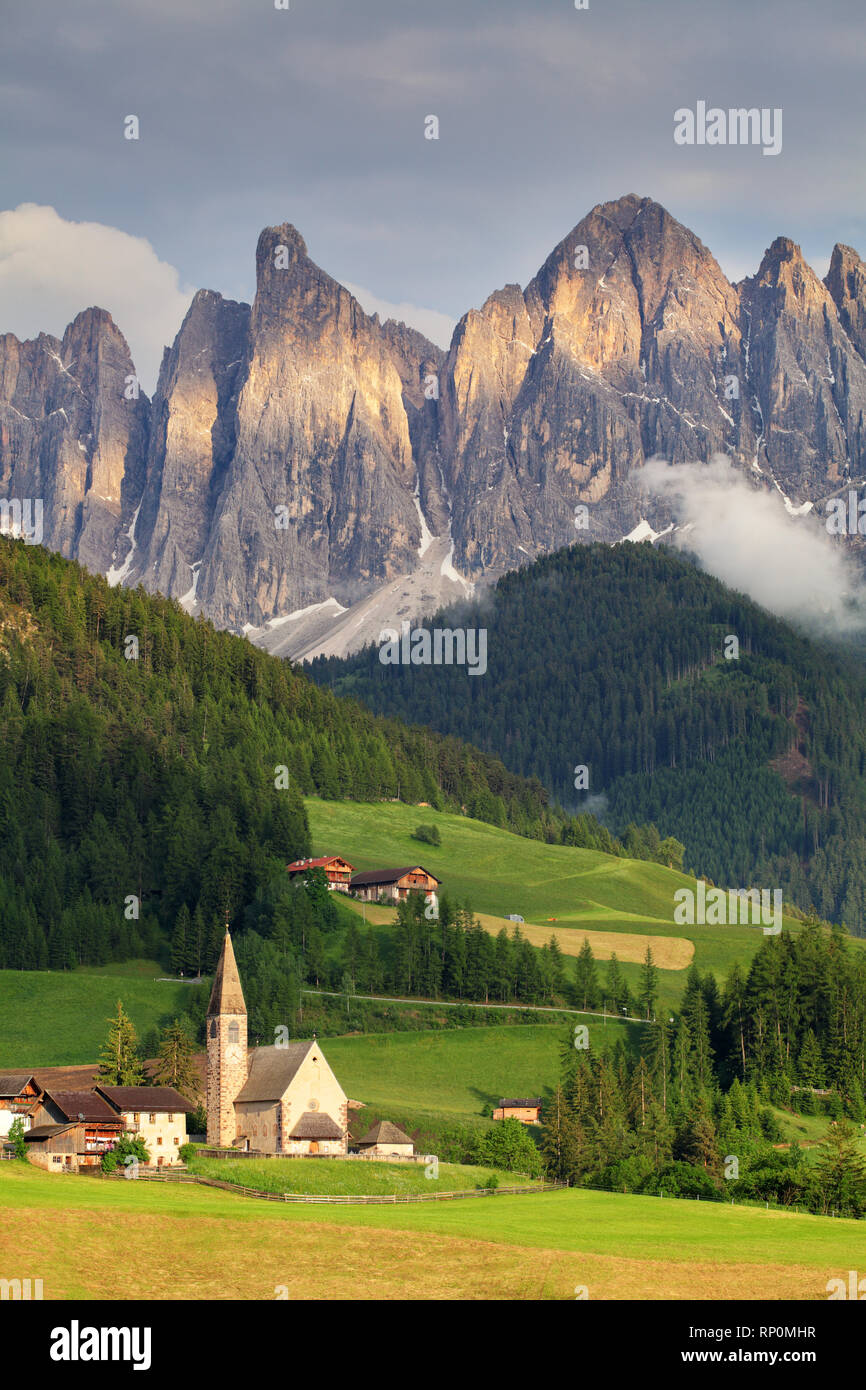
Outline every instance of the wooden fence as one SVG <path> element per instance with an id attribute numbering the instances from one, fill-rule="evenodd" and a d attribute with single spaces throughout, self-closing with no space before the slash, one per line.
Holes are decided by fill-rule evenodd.
<path id="1" fill-rule="evenodd" d="M 280 1202 L 349 1205 L 388 1205 L 487 1197 L 502 1195 L 523 1195 L 566 1189 L 567 1184 L 559 1182 L 544 1182 L 531 1186 L 502 1187 L 494 1189 L 482 1188 L 424 1194 L 351 1195 L 330 1195 L 287 1193 L 271 1193 L 214 1178 L 187 1173 L 143 1172 L 140 1167 L 136 1180 L 189 1183 L 195 1183 L 258 1199 Z M 124 1175 L 105 1175 L 124 1180 Z"/>

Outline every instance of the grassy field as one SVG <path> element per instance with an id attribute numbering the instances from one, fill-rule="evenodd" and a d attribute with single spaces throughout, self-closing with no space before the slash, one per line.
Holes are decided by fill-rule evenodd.
<path id="1" fill-rule="evenodd" d="M 521 934 L 534 946 L 542 947 L 555 937 L 564 955 L 577 956 L 582 948 L 584 940 L 588 940 L 597 961 L 609 960 L 615 952 L 620 962 L 643 963 L 648 945 L 652 947 L 655 964 L 664 970 L 684 970 L 690 965 L 694 957 L 694 944 L 681 936 L 661 937 L 611 931 L 577 930 L 548 923 L 541 925 L 526 922 L 520 925 Z M 366 904 L 347 898 L 344 905 L 356 912 L 372 925 L 389 925 L 395 921 L 396 908 L 378 904 Z M 487 933 L 496 936 L 503 928 L 511 935 L 515 925 L 506 919 L 486 913 L 475 913 Z"/>
<path id="2" fill-rule="evenodd" d="M 272 1299 L 284 1289 L 290 1299 L 574 1299 L 576 1289 L 585 1287 L 591 1299 L 827 1299 L 826 1282 L 866 1265 L 866 1223 L 765 1210 L 576 1191 L 380 1208 L 282 1206 L 202 1187 L 51 1175 L 22 1164 L 0 1163 L 0 1203 L 4 1277 L 42 1277 L 46 1299 Z"/>
<path id="3" fill-rule="evenodd" d="M 463 1029 L 446 1032 L 397 1033 L 327 1039 L 327 1057 L 348 1096 L 372 1105 L 398 1107 L 403 1114 L 418 1107 L 424 1111 L 457 1119 L 480 1113 L 485 1103 L 497 1104 L 503 1096 L 539 1096 L 557 1083 L 560 1049 L 568 1031 L 560 1025 L 517 1025 Z M 590 1025 L 590 1043 L 593 1048 L 629 1035 L 629 1024 L 616 1020 Z"/>
<path id="4" fill-rule="evenodd" d="M 427 1175 L 425 1165 L 412 1163 L 401 1164 L 339 1159 L 316 1159 L 226 1160 L 197 1157 L 190 1166 L 192 1172 L 272 1193 L 294 1193 L 338 1195 L 426 1195 L 483 1187 L 494 1174 L 502 1186 L 533 1186 L 532 1181 L 507 1172 L 469 1165 L 440 1164 L 437 1178 Z"/>
<path id="5" fill-rule="evenodd" d="M 153 977 L 164 972 L 152 962 L 129 962 L 91 971 L 60 972 L 0 971 L 0 1067 L 48 1067 L 95 1061 L 104 1044 L 108 1029 L 107 1021 L 120 997 L 141 1038 L 161 1021 L 183 1012 L 186 985 L 171 981 L 159 982 Z"/>
<path id="6" fill-rule="evenodd" d="M 681 926 L 674 923 L 675 890 L 696 885 L 694 879 L 660 865 L 608 856 L 594 851 L 541 843 L 465 817 L 397 803 L 332 802 L 311 798 L 306 803 L 316 853 L 341 853 L 359 870 L 420 863 L 443 881 L 443 889 L 451 899 L 469 903 L 480 916 L 495 919 L 495 930 L 510 912 L 543 929 L 542 942 L 555 929 L 561 944 L 571 934 L 579 951 L 584 935 L 594 931 L 606 934 L 599 958 L 609 955 L 610 935 L 677 938 L 676 958 L 659 942 L 667 962 L 660 975 L 660 1004 L 676 1005 L 684 985 L 685 943 L 692 944 L 694 961 L 702 971 L 712 970 L 721 984 L 736 960 L 746 965 L 764 938 L 760 927 Z M 415 840 L 411 834 L 419 823 L 436 824 L 442 843 L 436 847 Z M 628 942 L 623 943 L 624 974 L 633 990 L 637 987 L 640 965 L 628 962 Z M 866 949 L 866 942 L 856 942 L 855 949 Z M 796 931 L 797 922 L 785 921 Z"/>

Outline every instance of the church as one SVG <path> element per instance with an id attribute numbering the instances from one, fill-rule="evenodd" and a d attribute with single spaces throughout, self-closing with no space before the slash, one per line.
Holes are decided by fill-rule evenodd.
<path id="1" fill-rule="evenodd" d="M 315 1039 L 247 1050 L 247 1013 L 231 938 L 227 929 L 215 975 L 207 1015 L 207 1141 L 210 1146 L 285 1155 L 347 1154 L 348 1100 Z"/>

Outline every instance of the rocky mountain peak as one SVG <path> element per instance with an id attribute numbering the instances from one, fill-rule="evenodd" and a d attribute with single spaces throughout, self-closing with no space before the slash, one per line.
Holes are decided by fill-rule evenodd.
<path id="1" fill-rule="evenodd" d="M 732 286 L 700 239 L 651 198 L 632 194 L 596 206 L 556 245 L 525 289 L 509 282 L 461 318 L 447 354 L 404 324 L 367 315 L 348 290 L 312 261 L 300 232 L 288 222 L 263 229 L 256 250 L 257 291 L 251 307 L 199 290 L 163 363 L 153 403 L 126 390 L 135 373 L 123 335 L 105 311 L 91 307 L 76 317 L 60 341 L 44 334 L 31 343 L 0 336 L 0 489 L 46 501 L 46 543 L 121 581 L 161 590 L 225 626 L 285 634 L 306 631 L 301 650 L 310 652 L 337 611 L 344 642 L 437 603 L 444 578 L 456 590 L 576 540 L 620 540 L 643 520 L 659 532 L 674 518 L 640 492 L 640 467 L 652 455 L 691 464 L 724 452 L 760 486 L 777 486 L 792 503 L 816 502 L 847 476 L 866 473 L 866 271 L 856 251 L 839 244 L 823 285 L 790 238 L 776 238 L 753 277 Z M 588 508 L 589 526 L 576 530 L 577 505 Z M 335 602 L 363 609 L 343 616 Z"/>
<path id="2" fill-rule="evenodd" d="M 835 303 L 840 322 L 861 356 L 866 360 L 866 267 L 857 252 L 849 246 L 837 243 L 833 250 L 828 274 L 824 282 Z"/>
<path id="3" fill-rule="evenodd" d="M 286 258 L 291 265 L 300 260 L 306 260 L 308 256 L 306 244 L 300 232 L 289 222 L 267 227 L 263 229 L 259 236 L 256 251 L 256 270 L 259 281 L 269 269 L 273 269 L 277 258 L 277 249 L 282 246 L 286 248 Z"/>

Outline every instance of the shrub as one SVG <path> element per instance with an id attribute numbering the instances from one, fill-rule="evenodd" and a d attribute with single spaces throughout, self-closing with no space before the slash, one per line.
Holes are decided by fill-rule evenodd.
<path id="1" fill-rule="evenodd" d="M 412 837 L 416 840 L 436 846 L 440 846 L 441 840 L 438 827 L 434 825 L 421 824 L 415 828 Z"/>
<path id="2" fill-rule="evenodd" d="M 13 1121 L 9 1131 L 8 1138 L 13 1146 L 16 1160 L 27 1161 L 27 1148 L 24 1136 L 25 1132 L 23 1122 L 20 1116 Z"/>
<path id="3" fill-rule="evenodd" d="M 179 1157 L 182 1162 L 186 1164 L 195 1158 L 197 1153 L 197 1145 L 190 1143 L 185 1143 L 179 1147 Z"/>

